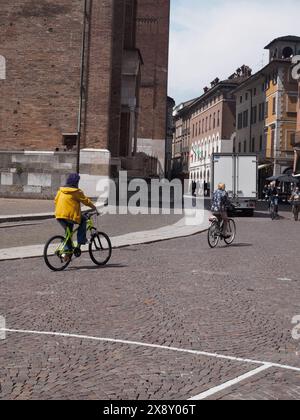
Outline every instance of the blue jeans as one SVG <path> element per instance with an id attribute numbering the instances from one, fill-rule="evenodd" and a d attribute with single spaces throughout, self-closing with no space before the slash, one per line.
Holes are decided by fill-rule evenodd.
<path id="1" fill-rule="evenodd" d="M 80 225 L 79 223 L 79 228 L 77 234 L 77 238 L 78 246 L 85 245 L 87 241 L 86 233 L 87 225 L 87 220 L 83 215 L 82 218 Z M 66 233 L 67 229 L 68 227 L 72 233 L 74 228 L 74 223 L 64 219 L 56 219 L 65 230 Z M 72 250 L 72 243 L 73 242 L 69 241 L 67 242 L 65 250 L 68 251 Z"/>

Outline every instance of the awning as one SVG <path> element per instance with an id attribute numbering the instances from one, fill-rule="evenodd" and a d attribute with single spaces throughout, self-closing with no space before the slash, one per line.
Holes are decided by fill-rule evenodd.
<path id="1" fill-rule="evenodd" d="M 273 166 L 272 164 L 262 164 L 264 165 L 259 165 L 258 168 L 258 170 L 260 170 Z"/>

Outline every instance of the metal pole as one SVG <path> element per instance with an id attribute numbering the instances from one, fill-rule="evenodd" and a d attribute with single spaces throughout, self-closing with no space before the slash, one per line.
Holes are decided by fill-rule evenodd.
<path id="1" fill-rule="evenodd" d="M 81 55 L 81 59 L 80 82 L 80 91 L 79 110 L 78 114 L 77 141 L 77 153 L 76 170 L 79 175 L 80 169 L 80 161 L 81 139 L 81 135 L 82 113 L 83 102 L 84 86 L 84 71 L 85 53 L 86 31 L 87 0 L 84 0 L 84 6 L 83 25 L 82 42 Z"/>

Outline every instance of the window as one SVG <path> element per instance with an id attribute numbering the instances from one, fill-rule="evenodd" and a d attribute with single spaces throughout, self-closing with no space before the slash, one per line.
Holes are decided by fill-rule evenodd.
<path id="1" fill-rule="evenodd" d="M 274 116 L 276 113 L 276 97 L 274 97 L 273 100 L 273 107 L 272 112 Z"/>
<path id="2" fill-rule="evenodd" d="M 240 113 L 238 116 L 238 128 L 239 130 L 243 128 L 243 113 Z"/>
<path id="3" fill-rule="evenodd" d="M 296 142 L 296 134 L 295 132 L 291 132 L 290 134 L 289 132 L 289 145 L 293 147 L 295 146 Z"/>
<path id="4" fill-rule="evenodd" d="M 247 109 L 245 112 L 244 110 L 243 117 L 243 128 L 249 127 L 248 126 L 249 113 Z"/>
<path id="5" fill-rule="evenodd" d="M 247 151 L 247 142 L 245 139 L 244 144 L 244 153 L 248 152 Z"/>
<path id="6" fill-rule="evenodd" d="M 210 115 L 209 120 L 209 130 L 211 130 L 212 126 L 212 115 Z"/>
<path id="7" fill-rule="evenodd" d="M 239 148 L 238 149 L 240 154 L 241 152 L 241 143 L 239 143 Z"/>
<path id="8" fill-rule="evenodd" d="M 291 58 L 294 54 L 294 52 L 292 48 L 291 47 L 287 47 L 283 49 L 282 56 L 283 59 Z"/>
<path id="9" fill-rule="evenodd" d="M 213 116 L 213 129 L 217 128 L 216 127 L 216 113 L 214 113 Z"/>
<path id="10" fill-rule="evenodd" d="M 259 106 L 259 121 L 263 121 L 265 118 L 265 103 L 261 103 Z"/>
<path id="11" fill-rule="evenodd" d="M 208 130 L 208 117 L 206 117 L 205 131 L 207 132 Z"/>
<path id="12" fill-rule="evenodd" d="M 262 121 L 262 104 L 259 104 L 259 121 Z"/>
<path id="13" fill-rule="evenodd" d="M 257 94 L 257 89 L 255 88 L 254 87 L 253 96 L 256 96 Z"/>
<path id="14" fill-rule="evenodd" d="M 265 118 L 268 118 L 269 112 L 269 104 L 268 100 L 265 104 Z"/>
<path id="15" fill-rule="evenodd" d="M 240 97 L 240 103 L 244 102 L 243 101 L 243 97 L 241 95 Z"/>
<path id="16" fill-rule="evenodd" d="M 5 80 L 6 78 L 6 63 L 5 56 L 4 58 L 1 54 L 0 56 L 0 80 Z"/>
<path id="17" fill-rule="evenodd" d="M 260 144 L 259 149 L 260 147 L 260 152 L 262 152 L 263 148 L 263 137 L 261 134 L 260 139 Z"/>
<path id="18" fill-rule="evenodd" d="M 220 111 L 218 111 L 217 123 L 217 127 L 221 126 L 220 125 Z"/>
<path id="19" fill-rule="evenodd" d="M 251 119 L 251 124 L 256 124 L 257 120 L 257 106 L 256 106 L 252 108 Z"/>
<path id="20" fill-rule="evenodd" d="M 246 93 L 245 98 L 247 102 L 248 99 L 248 93 Z"/>

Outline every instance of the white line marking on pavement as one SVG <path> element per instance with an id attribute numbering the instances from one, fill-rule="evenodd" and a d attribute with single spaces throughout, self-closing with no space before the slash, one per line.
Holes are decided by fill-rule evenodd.
<path id="1" fill-rule="evenodd" d="M 59 337 L 73 338 L 77 339 L 94 341 L 127 345 L 141 347 L 145 347 L 160 350 L 173 351 L 207 357 L 215 358 L 217 359 L 252 364 L 267 366 L 274 368 L 276 368 L 298 372 L 300 372 L 300 368 L 263 361 L 259 361 L 250 359 L 246 359 L 206 352 L 196 350 L 192 350 L 173 347 L 159 345 L 139 342 L 116 339 L 104 338 L 97 337 L 84 335 L 64 333 L 23 330 L 0 328 L 0 332 L 6 332 L 24 334 L 41 335 Z"/>
<path id="2" fill-rule="evenodd" d="M 223 384 L 219 386 L 217 386 L 190 399 L 188 400 L 193 401 L 198 401 L 203 400 L 218 393 L 223 391 L 228 388 L 229 388 L 258 374 L 271 368 L 273 364 L 266 364 L 241 376 L 234 379 Z"/>
<path id="3" fill-rule="evenodd" d="M 293 280 L 289 278 L 278 278 L 278 281 L 287 282 L 292 282 Z"/>

